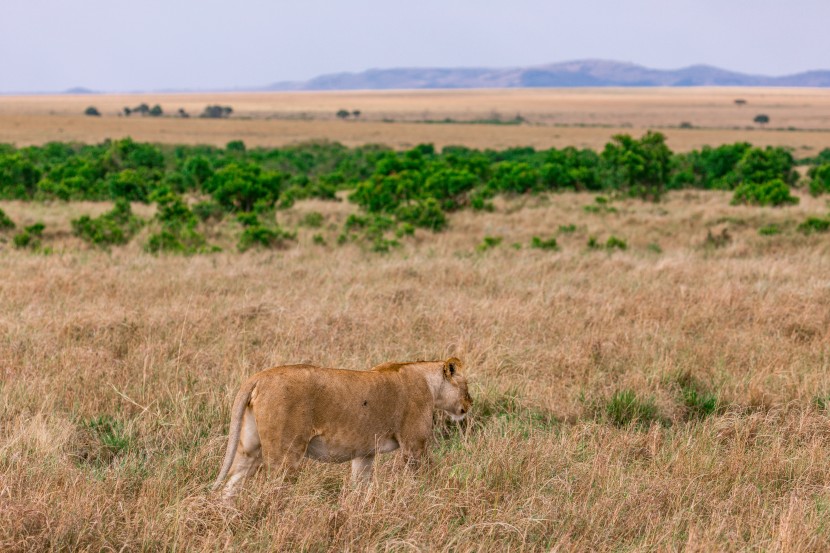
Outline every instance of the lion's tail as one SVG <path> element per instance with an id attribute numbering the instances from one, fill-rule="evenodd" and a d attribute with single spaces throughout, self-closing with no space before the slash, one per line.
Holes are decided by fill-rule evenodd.
<path id="1" fill-rule="evenodd" d="M 239 442 L 243 420 L 244 413 L 249 403 L 251 396 L 257 382 L 252 380 L 243 384 L 236 396 L 232 407 L 228 441 L 225 455 L 219 475 L 213 484 L 211 490 L 214 491 L 220 487 L 227 476 L 234 460 Z"/>

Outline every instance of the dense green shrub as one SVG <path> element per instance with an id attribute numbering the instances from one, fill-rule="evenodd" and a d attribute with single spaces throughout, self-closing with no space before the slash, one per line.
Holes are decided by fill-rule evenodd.
<path id="1" fill-rule="evenodd" d="M 231 162 L 214 173 L 203 185 L 204 191 L 212 195 L 215 200 L 227 210 L 251 211 L 257 202 L 264 202 L 271 206 L 277 201 L 283 183 L 286 179 L 286 175 L 280 172 L 263 170 L 261 166 L 248 162 Z"/>
<path id="2" fill-rule="evenodd" d="M 633 196 L 655 201 L 660 199 L 670 176 L 671 152 L 665 142 L 665 136 L 658 132 L 648 131 L 639 141 L 626 134 L 613 136 L 611 143 L 607 144 L 601 155 L 601 176 L 604 188 L 624 191 Z"/>
<path id="3" fill-rule="evenodd" d="M 148 172 L 131 169 L 126 169 L 119 172 L 110 174 L 107 179 L 107 186 L 109 190 L 109 197 L 126 199 L 130 201 L 146 202 L 151 191 L 152 185 L 152 179 Z"/>
<path id="4" fill-rule="evenodd" d="M 205 237 L 197 229 L 198 219 L 181 196 L 167 190 L 155 193 L 152 199 L 158 204 L 155 219 L 160 226 L 160 230 L 152 234 L 145 245 L 145 251 L 152 253 L 174 253 L 187 255 L 216 250 L 207 244 Z"/>
<path id="5" fill-rule="evenodd" d="M 735 172 L 736 167 L 748 150 L 752 148 L 749 143 L 741 142 L 715 147 L 705 146 L 699 151 L 695 150 L 686 154 L 677 155 L 673 161 L 674 171 L 669 187 L 673 189 L 691 187 L 709 189 L 732 190 L 738 184 L 738 176 Z"/>
<path id="6" fill-rule="evenodd" d="M 830 163 L 824 163 L 824 164 L 812 167 L 808 172 L 808 176 L 810 177 L 809 188 L 810 195 L 817 196 L 826 193 L 830 193 Z"/>
<path id="7" fill-rule="evenodd" d="M 143 225 L 143 220 L 133 215 L 129 201 L 123 199 L 119 199 L 112 210 L 96 218 L 92 218 L 86 215 L 72 221 L 73 234 L 94 245 L 105 248 L 111 245 L 126 244 Z"/>
<path id="8" fill-rule="evenodd" d="M 567 147 L 561 150 L 552 149 L 547 152 L 540 170 L 544 187 L 551 190 L 560 189 L 587 190 L 600 190 L 599 170 L 600 158 L 598 154 L 591 150 L 581 150 L 571 147 Z"/>
<path id="9" fill-rule="evenodd" d="M 217 202 L 210 200 L 194 203 L 190 209 L 199 220 L 203 222 L 217 222 L 222 220 L 226 212 Z"/>
<path id="10" fill-rule="evenodd" d="M 129 138 L 125 138 L 110 143 L 109 147 L 104 157 L 105 164 L 112 170 L 131 169 L 163 169 L 165 164 L 164 156 L 159 148 L 153 144 L 136 142 Z"/>
<path id="11" fill-rule="evenodd" d="M 830 218 L 809 217 L 797 227 L 799 231 L 805 234 L 820 233 L 828 232 L 830 229 Z"/>
<path id="12" fill-rule="evenodd" d="M 735 167 L 737 181 L 745 184 L 750 183 L 761 184 L 779 180 L 789 186 L 795 184 L 799 178 L 795 168 L 795 161 L 789 150 L 779 147 L 767 147 L 763 148 L 751 148 L 747 150 Z"/>
<path id="13" fill-rule="evenodd" d="M 411 203 L 399 206 L 395 212 L 396 217 L 400 221 L 406 222 L 416 227 L 425 228 L 434 231 L 439 231 L 444 229 L 447 225 L 447 219 L 438 202 L 435 198 L 428 198 L 424 200 L 417 200 Z"/>
<path id="14" fill-rule="evenodd" d="M 19 249 L 27 248 L 33 250 L 37 250 L 41 247 L 42 234 L 45 226 L 42 222 L 38 222 L 26 227 L 19 233 L 14 236 L 13 241 L 15 247 Z"/>
<path id="15" fill-rule="evenodd" d="M 791 194 L 790 188 L 785 182 L 780 179 L 763 182 L 758 182 L 748 181 L 738 186 L 735 190 L 732 201 L 732 205 L 743 204 L 747 204 L 763 206 L 780 206 L 798 203 L 799 199 Z"/>
<path id="16" fill-rule="evenodd" d="M 494 192 L 507 193 L 524 193 L 536 190 L 539 190 L 540 176 L 539 171 L 528 163 L 523 162 L 503 161 L 495 166 L 493 175 L 487 185 L 488 189 Z"/>
<path id="17" fill-rule="evenodd" d="M 238 249 L 243 252 L 253 247 L 259 247 L 275 249 L 284 248 L 288 246 L 289 242 L 296 241 L 296 233 L 285 230 L 278 226 L 267 226 L 257 223 L 245 226 L 238 243 Z"/>
<path id="18" fill-rule="evenodd" d="M 33 162 L 25 158 L 19 153 L 0 153 L 0 198 L 21 200 L 32 199 L 37 183 L 40 179 L 41 171 Z"/>
<path id="19" fill-rule="evenodd" d="M 661 133 L 650 132 L 637 139 L 627 135 L 616 135 L 600 154 L 586 149 L 571 148 L 540 150 L 521 146 L 498 151 L 446 146 L 439 153 L 431 144 L 422 144 L 400 153 L 375 144 L 353 148 L 330 142 L 314 142 L 278 148 L 250 148 L 240 141 L 231 141 L 223 148 L 202 145 L 169 147 L 136 142 L 129 138 L 88 145 L 56 143 L 22 148 L 0 144 L 0 198 L 31 200 L 100 200 L 155 201 L 169 193 L 181 198 L 159 203 L 158 226 L 168 234 L 157 236 L 157 244 L 169 244 L 168 235 L 196 240 L 198 223 L 220 221 L 227 212 L 269 214 L 307 198 L 338 200 L 338 191 L 351 190 L 350 199 L 375 218 L 365 228 L 345 230 L 342 240 L 378 244 L 381 250 L 419 227 L 440 231 L 448 225 L 447 213 L 462 208 L 493 211 L 495 195 L 564 190 L 604 191 L 611 198 L 622 193 L 656 201 L 665 190 L 690 187 L 735 190 L 735 202 L 777 206 L 797 200 L 786 189 L 797 181 L 792 154 L 784 148 L 755 148 L 744 142 L 672 155 Z M 830 185 L 830 149 L 808 160 L 811 193 L 823 193 Z M 598 202 L 584 208 L 602 215 L 617 211 L 611 204 Z M 190 209 L 180 196 L 199 197 L 200 201 Z M 135 112 L 148 115 L 152 108 L 142 104 Z M 218 115 L 230 113 L 216 105 Z"/>

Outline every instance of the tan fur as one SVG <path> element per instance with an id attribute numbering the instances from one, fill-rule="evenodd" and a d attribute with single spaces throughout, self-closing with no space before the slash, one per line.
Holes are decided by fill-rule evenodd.
<path id="1" fill-rule="evenodd" d="M 408 464 L 416 465 L 425 454 L 427 444 L 432 434 L 432 411 L 437 408 L 445 411 L 458 421 L 465 416 L 472 404 L 459 359 L 452 358 L 445 361 L 398 363 L 385 363 L 367 371 L 353 371 L 304 365 L 282 366 L 262 371 L 252 376 L 241 387 L 233 403 L 228 444 L 222 468 L 213 486 L 214 491 L 228 478 L 222 495 L 232 497 L 237 486 L 260 468 L 295 470 L 304 456 L 326 462 L 352 461 L 352 479 L 358 481 L 371 478 L 374 455 L 401 449 Z"/>

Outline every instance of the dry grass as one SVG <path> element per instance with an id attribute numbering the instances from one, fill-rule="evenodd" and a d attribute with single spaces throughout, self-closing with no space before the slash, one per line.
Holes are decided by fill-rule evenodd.
<path id="1" fill-rule="evenodd" d="M 827 146 L 830 133 L 830 93 L 821 89 L 694 88 L 686 89 L 536 89 L 505 90 L 312 92 L 298 93 L 233 93 L 49 96 L 0 96 L 0 142 L 11 142 L 22 146 L 55 140 L 93 142 L 132 135 L 136 140 L 166 143 L 201 143 L 221 145 L 238 138 L 253 146 L 279 146 L 295 142 L 318 139 L 336 140 L 350 146 L 380 142 L 400 149 L 429 141 L 440 147 L 457 143 L 479 148 L 501 148 L 530 145 L 539 148 L 573 146 L 601 149 L 612 135 L 622 132 L 639 134 L 647 128 L 658 128 L 667 133 L 670 147 L 678 151 L 745 140 L 759 146 L 774 145 L 792 147 L 798 157 L 810 155 Z M 173 115 L 180 107 L 197 116 L 207 104 L 233 105 L 235 116 L 229 120 L 122 117 L 117 116 L 124 106 L 135 106 L 143 102 L 160 105 Z M 426 124 L 413 121 L 452 119 L 462 121 L 515 117 L 518 113 L 529 122 L 520 126 L 498 125 Z M 341 108 L 362 110 L 361 121 L 338 121 L 333 114 Z M 770 116 L 772 129 L 754 128 L 753 117 L 761 112 Z M 81 115 L 88 105 L 95 105 L 104 116 L 98 118 Z M 748 103 L 740 107 L 733 101 L 743 97 Z M 694 125 L 692 129 L 677 128 L 684 122 Z"/>
<path id="2" fill-rule="evenodd" d="M 225 253 L 188 258 L 148 256 L 135 243 L 110 254 L 87 250 L 68 235 L 69 219 L 92 205 L 1 204 L 17 222 L 47 219 L 46 239 L 57 253 L 42 255 L 0 248 L 0 550 L 306 550 L 727 550 L 826 551 L 830 545 L 830 446 L 828 415 L 813 401 L 830 393 L 830 251 L 826 238 L 797 234 L 793 227 L 807 215 L 826 212 L 822 201 L 803 196 L 799 206 L 776 209 L 730 207 L 724 193 L 674 193 L 661 205 L 616 201 L 617 214 L 586 214 L 589 195 L 567 194 L 500 202 L 495 214 L 458 213 L 444 235 L 421 234 L 385 257 L 352 247 L 314 246 L 310 229 L 301 228 L 299 246 L 284 252 Z M 220 468 L 231 396 L 246 375 L 275 364 L 304 361 L 359 370 L 386 360 L 441 358 L 457 354 L 468 363 L 475 403 L 471 424 L 437 432 L 430 467 L 413 475 L 384 455 L 370 492 L 351 490 L 346 466 L 307 463 L 295 485 L 261 477 L 248 485 L 233 508 L 221 505 L 205 490 Z M 606 414 L 608 397 L 626 388 L 656 406 L 659 419 L 649 425 L 615 425 Z M 718 396 L 721 409 L 707 418 L 689 418 L 680 398 L 680 388 L 690 382 Z M 343 221 L 351 206 L 308 201 L 279 216 L 287 226 L 310 210 L 321 210 L 332 225 Z M 527 248 L 532 236 L 550 237 L 566 224 L 576 224 L 574 233 L 560 233 L 558 253 Z M 627 251 L 587 251 L 588 236 L 604 240 L 612 234 L 628 241 Z M 717 234 L 727 227 L 733 240 L 721 248 L 704 246 L 708 228 Z M 505 238 L 501 246 L 479 254 L 474 249 L 486 234 Z M 765 238 L 756 229 L 774 221 L 785 232 Z M 325 227 L 330 245 L 338 231 Z"/>

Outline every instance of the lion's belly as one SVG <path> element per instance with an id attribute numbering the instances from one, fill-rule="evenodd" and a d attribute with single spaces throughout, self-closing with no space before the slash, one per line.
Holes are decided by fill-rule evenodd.
<path id="1" fill-rule="evenodd" d="M 395 450 L 400 446 L 394 438 L 381 438 L 370 443 L 358 444 L 345 444 L 339 443 L 335 440 L 328 439 L 322 436 L 315 436 L 308 444 L 305 456 L 312 459 L 325 462 L 340 463 L 354 459 L 379 453 L 387 453 Z"/>

